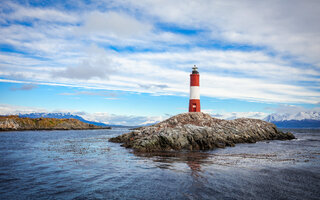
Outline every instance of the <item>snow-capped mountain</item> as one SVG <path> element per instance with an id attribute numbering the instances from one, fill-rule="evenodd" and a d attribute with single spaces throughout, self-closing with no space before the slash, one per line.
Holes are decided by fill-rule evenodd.
<path id="1" fill-rule="evenodd" d="M 281 128 L 320 128 L 320 112 L 312 111 L 308 111 L 310 112 L 287 113 L 281 114 L 277 113 L 274 113 L 267 116 L 264 120 L 270 122 L 274 123 L 276 125 Z"/>
<path id="2" fill-rule="evenodd" d="M 45 118 L 49 118 L 66 119 L 71 119 L 69 118 L 77 119 L 83 122 L 99 126 L 107 126 L 106 124 L 99 122 L 89 121 L 84 119 L 80 116 L 69 113 L 31 113 L 27 114 L 19 114 L 20 117 L 38 118 L 42 117 Z"/>
<path id="3" fill-rule="evenodd" d="M 264 120 L 267 121 L 271 122 L 274 121 L 283 121 L 296 120 L 300 121 L 301 120 L 320 120 L 320 112 L 312 111 L 308 112 L 304 112 L 292 113 L 283 113 L 285 114 L 274 113 L 267 116 Z"/>

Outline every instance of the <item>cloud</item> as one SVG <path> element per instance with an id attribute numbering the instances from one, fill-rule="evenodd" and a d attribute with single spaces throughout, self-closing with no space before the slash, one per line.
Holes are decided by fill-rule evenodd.
<path id="1" fill-rule="evenodd" d="M 78 21 L 78 19 L 74 16 L 65 12 L 50 8 L 38 8 L 30 6 L 26 7 L 27 6 L 22 6 L 18 4 L 13 3 L 9 3 L 4 1 L 2 4 L 3 8 L 7 9 L 3 9 L 9 13 L 2 13 L 6 15 L 6 19 L 15 20 L 25 21 L 30 20 L 35 20 L 60 22 L 64 22 L 74 23 Z M 3 16 L 0 15 L 2 18 Z"/>
<path id="2" fill-rule="evenodd" d="M 53 73 L 54 76 L 64 77 L 74 79 L 80 79 L 87 80 L 93 78 L 99 78 L 103 79 L 104 78 L 108 79 L 110 74 L 113 70 L 110 70 L 103 68 L 100 66 L 90 64 L 88 61 L 83 61 L 82 63 L 75 67 L 68 67 L 60 71 L 56 72 Z"/>
<path id="3" fill-rule="evenodd" d="M 146 89 L 164 89 L 169 87 L 168 85 L 164 84 L 149 84 L 145 85 L 143 84 L 139 84 L 138 83 L 139 87 Z"/>
<path id="4" fill-rule="evenodd" d="M 226 117 L 224 115 L 216 113 L 210 115 L 212 116 L 212 117 L 224 119 Z"/>
<path id="5" fill-rule="evenodd" d="M 264 119 L 267 115 L 268 117 L 268 113 L 260 112 L 230 112 L 216 113 L 212 112 L 214 113 L 210 113 L 212 117 L 218 118 L 221 119 L 225 119 L 230 120 L 240 118 L 247 118 L 260 119 Z"/>
<path id="6" fill-rule="evenodd" d="M 263 112 L 251 112 L 253 111 L 245 112 L 221 112 L 217 113 L 214 109 L 202 109 L 202 112 L 206 113 L 212 116 L 212 117 L 222 119 L 231 120 L 239 118 L 248 118 L 259 119 L 263 119 L 270 114 Z"/>
<path id="7" fill-rule="evenodd" d="M 320 107 L 306 108 L 301 106 L 285 104 L 282 104 L 276 107 L 267 107 L 266 109 L 273 111 L 274 113 L 283 114 L 295 114 L 301 112 L 320 112 Z"/>
<path id="8" fill-rule="evenodd" d="M 106 79 L 108 80 L 110 76 L 111 76 L 117 72 L 117 67 L 115 62 L 108 56 L 106 51 L 103 49 L 96 46 L 92 46 L 86 50 L 86 56 L 82 62 L 76 66 L 71 66 L 58 70 L 52 72 L 53 77 L 61 77 L 73 79 L 88 80 L 94 78 Z"/>
<path id="9" fill-rule="evenodd" d="M 134 17 L 129 15 L 125 13 L 117 12 L 110 11 L 105 13 L 94 11 L 89 14 L 86 18 L 84 23 L 83 30 L 90 33 L 105 34 L 109 34 L 114 37 L 126 37 L 141 36 L 150 32 L 152 27 L 150 24 L 144 23 L 135 19 Z"/>
<path id="10" fill-rule="evenodd" d="M 102 122 L 106 124 L 122 125 L 131 126 L 141 126 L 156 123 L 162 121 L 168 117 L 166 116 L 143 116 L 123 115 L 118 115 L 106 113 L 86 113 L 82 115 L 81 116 L 87 120 L 93 121 Z"/>
<path id="11" fill-rule="evenodd" d="M 116 93 L 110 92 L 102 92 L 104 91 L 100 92 L 86 91 L 76 91 L 78 92 L 61 93 L 58 95 L 73 96 L 85 95 L 94 96 L 98 96 L 107 97 L 114 98 L 118 96 Z"/>
<path id="12" fill-rule="evenodd" d="M 148 116 L 126 115 L 120 115 L 103 112 L 90 113 L 81 111 L 71 110 L 54 110 L 50 111 L 46 109 L 31 107 L 19 106 L 4 104 L 0 104 L 0 115 L 15 115 L 21 113 L 23 114 L 32 113 L 69 113 L 81 116 L 82 117 L 87 120 L 92 121 L 100 122 L 108 124 L 120 125 L 133 126 L 140 126 L 147 125 L 160 122 L 172 116 L 169 114 L 165 114 L 162 116 Z M 270 114 L 263 112 L 224 112 L 216 113 L 213 109 L 202 110 L 209 114 L 213 117 L 221 119 L 225 119 L 230 120 L 238 118 L 246 118 L 263 119 Z M 299 112 L 320 112 L 320 107 L 309 108 L 309 109 L 298 106 L 290 105 L 280 105 L 275 108 L 266 108 L 280 114 L 287 113 L 291 114 L 295 114 Z"/>
<path id="13" fill-rule="evenodd" d="M 15 115 L 20 114 L 18 113 L 25 114 L 35 112 L 47 112 L 47 110 L 42 108 L 28 107 L 23 106 L 19 106 L 4 104 L 0 104 L 0 115 Z"/>
<path id="14" fill-rule="evenodd" d="M 85 119 L 90 121 L 101 122 L 107 124 L 117 125 L 134 126 L 141 126 L 159 122 L 164 120 L 170 117 L 166 115 L 162 116 L 145 116 L 123 115 L 119 115 L 107 113 L 100 112 L 94 113 L 89 113 L 81 111 L 71 110 L 52 110 L 50 111 L 45 109 L 33 107 L 18 106 L 5 104 L 0 104 L 0 115 L 13 115 L 33 113 L 68 113 L 81 116 Z"/>
<path id="15" fill-rule="evenodd" d="M 97 5 L 88 3 L 85 7 L 78 6 L 75 10 L 68 10 L 52 6 L 48 8 L 8 4 L 12 11 L 0 16 L 6 22 L 6 26 L 0 26 L 0 43 L 8 46 L 10 50 L 0 53 L 0 76 L 8 81 L 20 80 L 33 84 L 65 86 L 89 89 L 117 90 L 148 93 L 152 95 L 168 95 L 187 96 L 189 92 L 189 74 L 193 64 L 198 64 L 201 76 L 201 96 L 238 99 L 253 101 L 313 104 L 319 102 L 320 94 L 319 88 L 320 76 L 318 61 L 319 29 L 316 23 L 319 16 L 315 11 L 318 7 L 318 1 L 311 1 L 307 3 L 270 1 L 267 7 L 264 2 L 238 1 L 132 1 L 128 0 L 109 3 L 98 3 L 107 9 L 99 9 Z M 176 28 L 196 30 L 189 36 Z M 24 18 L 28 21 L 37 23 L 28 24 L 18 23 L 13 19 L 19 20 Z M 297 62 L 301 57 L 304 63 Z M 61 21 L 65 16 L 66 24 Z M 243 47 L 249 46 L 249 50 Z"/>
<path id="16" fill-rule="evenodd" d="M 200 30 L 205 30 L 208 32 L 206 39 L 210 38 L 214 40 L 227 41 L 225 42 L 240 44 L 246 44 L 266 47 L 273 51 L 286 55 L 290 54 L 296 56 L 303 61 L 311 62 L 319 67 L 320 61 L 318 55 L 320 48 L 320 29 L 318 25 L 320 18 L 318 11 L 320 7 L 319 1 L 315 1 L 302 2 L 298 0 L 290 1 L 266 1 L 253 2 L 249 0 L 241 1 L 234 0 L 226 2 L 224 1 L 209 1 L 205 0 L 199 1 L 172 1 L 168 0 L 160 1 L 151 1 L 145 0 L 139 1 L 129 0 L 125 4 L 130 2 L 130 6 L 140 10 L 140 12 L 159 20 L 159 21 L 168 23 L 174 26 L 187 27 Z"/>
<path id="17" fill-rule="evenodd" d="M 20 87 L 14 87 L 10 88 L 10 90 L 14 91 L 23 90 L 21 91 L 26 91 L 34 89 L 38 87 L 37 85 L 29 84 L 25 84 Z"/>
<path id="18" fill-rule="evenodd" d="M 312 86 L 319 84 L 318 72 L 306 69 L 302 69 L 291 67 L 289 63 L 274 58 L 260 52 L 251 52 L 207 50 L 202 49 L 191 51 L 172 52 L 138 53 L 123 54 L 114 52 L 109 53 L 99 48 L 85 54 L 90 63 L 89 67 L 82 65 L 75 67 L 53 69 L 40 67 L 38 68 L 24 66 L 24 68 L 17 66 L 18 71 L 16 72 L 11 68 L 4 68 L 0 73 L 3 77 L 11 78 L 12 76 L 23 75 L 25 79 L 38 84 L 48 84 L 67 85 L 77 87 L 111 90 L 119 90 L 149 93 L 153 95 L 187 95 L 189 92 L 189 74 L 193 63 L 199 63 L 201 91 L 201 96 L 241 99 L 253 101 L 292 103 L 317 103 L 320 96 L 320 92 Z M 101 54 L 97 53 L 101 50 Z"/>

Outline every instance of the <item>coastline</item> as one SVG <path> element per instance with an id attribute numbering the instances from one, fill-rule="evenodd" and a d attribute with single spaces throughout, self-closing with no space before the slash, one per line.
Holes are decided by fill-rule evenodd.
<path id="1" fill-rule="evenodd" d="M 79 121 L 81 120 L 71 118 L 67 119 L 47 118 L 36 118 L 20 117 L 16 115 L 12 115 L 10 116 L 0 116 L 0 131 L 25 131 L 32 130 L 36 131 L 41 130 L 81 130 L 104 129 L 110 129 L 112 128 L 108 126 L 104 127 L 86 123 L 84 122 Z"/>
<path id="2" fill-rule="evenodd" d="M 0 129 L 0 132 L 4 132 L 19 131 L 58 131 L 62 130 L 60 131 L 76 130 L 93 130 L 108 129 L 112 129 L 112 127 L 111 127 L 107 126 L 109 127 L 105 127 L 89 128 L 78 128 L 64 129 L 60 128 L 46 129 Z"/>

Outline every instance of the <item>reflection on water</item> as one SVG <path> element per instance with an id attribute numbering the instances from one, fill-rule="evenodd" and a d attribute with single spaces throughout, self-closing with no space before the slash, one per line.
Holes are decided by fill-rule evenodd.
<path id="1" fill-rule="evenodd" d="M 175 151 L 173 152 L 155 152 L 149 153 L 133 152 L 134 155 L 141 157 L 151 160 L 156 163 L 154 165 L 162 169 L 170 169 L 175 170 L 176 164 L 179 163 L 184 163 L 188 166 L 191 171 L 191 175 L 194 177 L 200 177 L 199 171 L 200 173 L 201 171 L 201 165 L 209 162 L 208 157 L 211 155 L 208 153 L 196 151 L 194 152 L 181 152 Z"/>
<path id="2" fill-rule="evenodd" d="M 320 149 L 320 131 L 294 130 L 297 139 L 290 141 L 264 141 L 253 144 L 239 144 L 234 147 L 209 151 L 140 153 L 122 147 L 118 144 L 108 142 L 108 138 L 127 132 L 127 129 L 114 129 L 112 130 L 65 131 L 40 131 L 8 132 L 0 133 L 0 199 L 26 199 L 31 198 L 50 199 L 151 199 L 292 199 L 317 199 L 320 186 Z"/>

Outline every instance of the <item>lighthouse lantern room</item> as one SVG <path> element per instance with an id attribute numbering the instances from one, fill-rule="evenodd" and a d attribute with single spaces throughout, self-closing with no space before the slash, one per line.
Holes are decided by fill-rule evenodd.
<path id="1" fill-rule="evenodd" d="M 200 76 L 198 70 L 198 69 L 195 64 L 192 71 L 192 72 L 190 75 L 190 93 L 189 108 L 189 112 L 200 112 L 200 87 L 199 80 Z"/>

